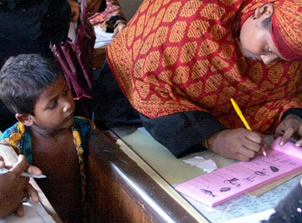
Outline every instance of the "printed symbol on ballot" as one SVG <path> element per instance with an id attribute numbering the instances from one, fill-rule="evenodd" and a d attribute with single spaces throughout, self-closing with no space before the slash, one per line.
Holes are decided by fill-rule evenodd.
<path id="1" fill-rule="evenodd" d="M 220 192 L 227 192 L 231 190 L 231 187 L 222 187 L 220 190 Z"/>
<path id="2" fill-rule="evenodd" d="M 272 171 L 273 172 L 279 172 L 279 168 L 278 168 L 274 166 L 270 166 L 270 168 Z"/>
<path id="3" fill-rule="evenodd" d="M 267 171 L 267 169 L 263 168 L 263 169 L 259 171 L 255 171 L 255 174 L 259 176 L 268 176 Z"/>
<path id="4" fill-rule="evenodd" d="M 249 183 L 254 182 L 255 176 L 256 175 L 252 175 L 248 177 L 243 179 L 244 181 L 249 182 Z"/>
<path id="5" fill-rule="evenodd" d="M 218 195 L 214 195 L 212 191 L 204 189 L 200 189 L 200 191 L 206 195 L 213 197 L 213 198 L 217 196 Z"/>
<path id="6" fill-rule="evenodd" d="M 238 187 L 240 187 L 239 179 L 235 178 L 231 178 L 233 179 L 225 180 L 224 179 L 224 183 L 225 183 L 237 186 Z"/>

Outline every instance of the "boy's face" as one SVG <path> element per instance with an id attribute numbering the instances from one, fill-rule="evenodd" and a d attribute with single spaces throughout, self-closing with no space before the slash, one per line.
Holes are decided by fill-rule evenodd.
<path id="1" fill-rule="evenodd" d="M 46 129 L 56 129 L 69 128 L 73 126 L 74 122 L 73 115 L 74 117 L 75 104 L 73 98 L 63 77 L 59 77 L 57 81 L 50 85 L 45 88 L 42 92 L 34 108 L 34 116 L 32 116 L 33 124 L 41 128 Z"/>

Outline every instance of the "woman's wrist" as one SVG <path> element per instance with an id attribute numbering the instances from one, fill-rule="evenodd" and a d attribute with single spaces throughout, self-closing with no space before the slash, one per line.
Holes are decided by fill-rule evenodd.
<path id="1" fill-rule="evenodd" d="M 207 150 L 212 151 L 210 148 L 208 141 L 208 138 L 206 138 L 206 139 L 202 141 L 202 146 L 207 149 Z"/>
<path id="2" fill-rule="evenodd" d="M 225 131 L 228 131 L 228 129 L 224 129 L 226 130 L 222 130 L 215 133 L 210 136 L 205 140 L 203 142 L 204 147 L 208 149 L 207 150 L 214 152 L 216 152 L 216 150 L 215 146 L 217 143 L 216 144 L 217 136 L 218 138 L 220 134 Z"/>

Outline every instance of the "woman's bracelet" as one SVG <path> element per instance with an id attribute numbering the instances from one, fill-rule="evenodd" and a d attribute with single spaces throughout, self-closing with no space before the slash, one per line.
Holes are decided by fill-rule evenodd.
<path id="1" fill-rule="evenodd" d="M 209 149 L 208 139 L 207 138 L 202 142 L 202 146 L 206 148 L 207 150 L 211 151 L 210 147 Z"/>

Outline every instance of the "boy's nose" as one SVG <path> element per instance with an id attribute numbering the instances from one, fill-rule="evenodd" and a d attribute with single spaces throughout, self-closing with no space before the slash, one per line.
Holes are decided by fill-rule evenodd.
<path id="1" fill-rule="evenodd" d="M 68 111 L 70 108 L 70 106 L 66 106 L 66 104 L 63 108 L 63 112 L 68 112 Z"/>
<path id="2" fill-rule="evenodd" d="M 73 107 L 73 99 L 72 101 L 68 100 L 64 100 L 63 104 L 64 102 L 63 107 L 63 112 L 67 112 L 71 110 Z"/>

